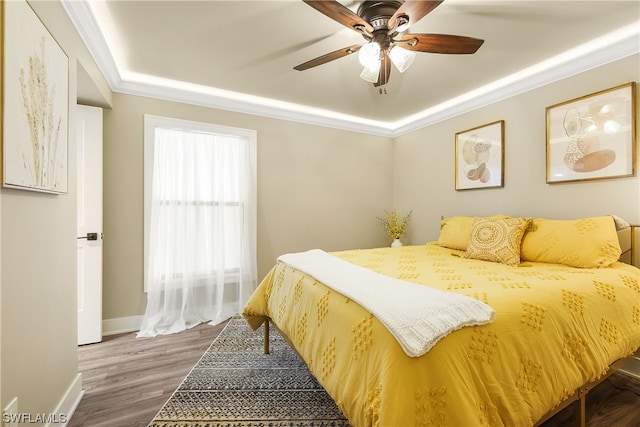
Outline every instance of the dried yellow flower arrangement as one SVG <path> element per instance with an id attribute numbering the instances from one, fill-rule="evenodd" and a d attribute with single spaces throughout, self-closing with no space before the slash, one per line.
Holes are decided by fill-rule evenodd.
<path id="1" fill-rule="evenodd" d="M 385 229 L 389 236 L 394 239 L 399 239 L 404 233 L 408 224 L 412 211 L 410 211 L 407 215 L 403 217 L 399 216 L 395 209 L 389 212 L 385 210 L 385 217 L 378 217 Z"/>

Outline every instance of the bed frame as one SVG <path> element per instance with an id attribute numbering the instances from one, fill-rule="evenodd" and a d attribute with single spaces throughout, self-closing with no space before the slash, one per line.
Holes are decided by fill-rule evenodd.
<path id="1" fill-rule="evenodd" d="M 539 421 L 534 424 L 535 427 L 539 426 L 569 406 L 577 402 L 575 409 L 576 426 L 585 427 L 586 425 L 586 397 L 588 392 L 604 381 L 634 358 L 630 355 L 629 357 L 615 361 L 609 368 L 607 372 L 603 376 L 597 380 L 586 384 L 578 388 L 572 395 L 567 398 L 556 407 L 542 417 Z"/>
<path id="2" fill-rule="evenodd" d="M 586 427 L 586 397 L 588 392 L 612 375 L 629 362 L 633 360 L 635 356 L 633 355 L 626 358 L 615 361 L 604 375 L 596 381 L 588 383 L 580 387 L 557 407 L 546 414 L 533 426 L 539 426 L 567 407 L 576 402 L 578 402 L 575 409 L 576 421 L 577 426 L 582 427 Z M 637 255 L 635 245 L 635 235 L 640 226 L 634 225 L 617 231 L 622 253 L 620 257 L 620 261 L 636 266 L 640 266 L 640 262 L 636 259 Z"/>
<path id="3" fill-rule="evenodd" d="M 569 406 L 577 402 L 575 409 L 576 426 L 581 427 L 586 427 L 586 396 L 591 390 L 604 381 L 636 357 L 632 355 L 626 358 L 620 359 L 612 363 L 606 373 L 600 378 L 595 381 L 585 384 L 577 389 L 572 395 L 568 397 L 534 424 L 534 427 L 539 426 Z M 622 253 L 619 260 L 628 264 L 634 265 L 640 268 L 640 260 L 636 259 L 640 257 L 636 250 L 636 234 L 640 229 L 640 225 L 634 225 L 617 231 Z M 269 354 L 269 339 L 271 318 L 267 318 L 264 323 L 264 354 Z M 278 332 L 299 357 L 303 359 L 289 340 L 274 324 L 274 326 Z"/>
<path id="4" fill-rule="evenodd" d="M 640 259 L 638 259 L 640 254 L 636 252 L 637 241 L 637 235 L 640 230 L 640 226 L 635 225 L 617 231 L 622 253 L 620 257 L 620 261 L 633 265 L 640 268 Z"/>

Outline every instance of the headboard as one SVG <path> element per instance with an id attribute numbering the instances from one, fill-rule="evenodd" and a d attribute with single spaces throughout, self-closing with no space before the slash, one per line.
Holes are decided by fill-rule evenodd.
<path id="1" fill-rule="evenodd" d="M 640 230 L 640 226 L 630 226 L 625 228 L 624 228 L 617 231 L 621 249 L 622 249 L 622 253 L 620 257 L 620 261 L 640 267 L 640 250 L 638 250 L 637 246 L 640 241 L 640 236 L 638 236 Z"/>

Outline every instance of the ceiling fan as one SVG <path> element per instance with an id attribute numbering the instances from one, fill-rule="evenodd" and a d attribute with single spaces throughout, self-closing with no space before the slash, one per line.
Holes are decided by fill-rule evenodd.
<path id="1" fill-rule="evenodd" d="M 416 52 L 422 52 L 448 54 L 474 54 L 485 41 L 477 38 L 456 35 L 407 33 L 409 26 L 417 22 L 441 4 L 443 0 L 425 1 L 408 0 L 404 1 L 363 1 L 355 13 L 345 6 L 335 0 L 302 0 L 308 5 L 341 24 L 361 34 L 368 42 L 363 45 L 352 45 L 321 56 L 294 67 L 295 70 L 303 71 L 349 55 L 358 52 L 359 60 L 364 68 L 360 77 L 378 87 L 386 84 L 389 80 L 392 62 L 402 73 L 412 64 Z"/>

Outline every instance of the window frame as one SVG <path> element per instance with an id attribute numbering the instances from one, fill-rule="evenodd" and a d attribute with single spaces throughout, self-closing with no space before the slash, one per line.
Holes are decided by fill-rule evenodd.
<path id="1" fill-rule="evenodd" d="M 149 251 L 150 223 L 152 188 L 151 189 L 154 159 L 155 129 L 159 128 L 181 130 L 187 132 L 194 132 L 247 138 L 249 144 L 250 178 L 253 189 L 253 213 L 250 226 L 254 237 L 253 244 L 255 248 L 257 237 L 257 142 L 257 130 L 240 128 L 195 121 L 146 114 L 144 115 L 143 142 L 143 238 L 144 243 L 143 252 L 143 291 L 148 292 L 148 280 L 147 275 Z M 241 202 L 226 202 L 232 204 L 237 204 Z"/>

